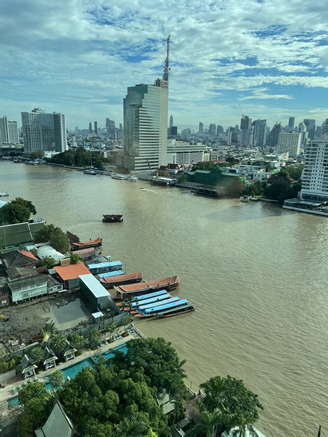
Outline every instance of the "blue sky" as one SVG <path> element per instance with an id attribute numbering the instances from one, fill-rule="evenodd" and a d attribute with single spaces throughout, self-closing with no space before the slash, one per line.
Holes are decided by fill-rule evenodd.
<path id="1" fill-rule="evenodd" d="M 328 11 L 320 0 L 308 2 L 297 0 L 258 0 L 187 1 L 121 0 L 58 0 L 51 2 L 44 0 L 12 0 L 0 3 L 0 116 L 5 115 L 21 124 L 20 112 L 42 107 L 48 112 L 56 111 L 65 113 L 68 128 L 87 128 L 89 121 L 98 120 L 98 126 L 104 127 L 106 117 L 122 122 L 122 103 L 127 87 L 140 83 L 153 83 L 156 78 L 161 76 L 166 53 L 166 37 L 171 34 L 171 63 L 169 101 L 169 112 L 180 129 L 187 127 L 197 130 L 199 121 L 207 125 L 214 123 L 227 127 L 239 123 L 241 112 L 253 118 L 266 118 L 271 127 L 276 119 L 287 125 L 288 116 L 295 116 L 297 124 L 305 118 L 315 118 L 320 125 L 328 116 Z"/>

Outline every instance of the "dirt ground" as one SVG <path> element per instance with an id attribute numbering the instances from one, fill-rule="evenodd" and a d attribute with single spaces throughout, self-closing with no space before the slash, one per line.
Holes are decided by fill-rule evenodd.
<path id="1" fill-rule="evenodd" d="M 52 319 L 43 318 L 42 315 L 49 313 L 50 305 L 57 304 L 55 303 L 64 304 L 72 301 L 81 295 L 77 292 L 66 292 L 62 294 L 57 294 L 36 299 L 32 301 L 6 307 L 0 309 L 0 313 L 9 318 L 8 322 L 2 321 L 0 323 L 0 348 L 5 348 L 11 351 L 19 348 L 18 344 L 24 343 L 26 345 L 30 344 L 32 336 L 35 336 L 41 333 L 41 328 Z"/>

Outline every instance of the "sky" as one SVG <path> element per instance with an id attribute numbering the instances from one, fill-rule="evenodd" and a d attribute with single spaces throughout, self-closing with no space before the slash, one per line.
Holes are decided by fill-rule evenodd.
<path id="1" fill-rule="evenodd" d="M 304 1 L 298 0 L 201 0 L 162 1 L 150 0 L 59 0 L 52 2 L 45 0 L 12 0 L 0 2 L 0 116 L 7 115 L 9 120 L 16 120 L 21 127 L 21 112 L 40 107 L 49 112 L 61 112 L 65 114 L 67 128 L 88 128 L 89 122 L 97 120 L 100 127 L 105 127 L 105 118 L 113 119 L 117 124 L 123 121 L 123 101 L 128 87 L 140 83 L 154 83 L 155 79 L 162 76 L 166 52 L 166 37 L 171 34 L 170 54 L 169 113 L 180 130 L 187 127 L 197 131 L 200 120 L 206 128 L 210 123 L 219 124 L 226 128 L 240 123 L 241 114 L 245 114 L 254 119 L 266 119 L 270 127 L 277 121 L 287 125 L 289 116 L 295 116 L 297 125 L 305 118 L 315 118 L 320 125 L 328 116 L 328 10 L 321 0 Z"/>

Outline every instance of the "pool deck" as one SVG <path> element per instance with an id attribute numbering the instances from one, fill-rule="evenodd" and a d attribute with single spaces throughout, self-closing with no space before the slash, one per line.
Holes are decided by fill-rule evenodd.
<path id="1" fill-rule="evenodd" d="M 39 382 L 46 382 L 46 377 L 55 370 L 62 370 L 73 365 L 77 364 L 82 361 L 93 356 L 96 356 L 105 352 L 111 349 L 116 348 L 134 338 L 140 338 L 139 334 L 135 332 L 127 336 L 119 339 L 107 345 L 100 347 L 96 350 L 83 351 L 80 356 L 79 356 L 73 360 L 69 360 L 68 362 L 62 363 L 58 365 L 54 368 L 38 373 L 37 375 Z M 15 396 L 12 390 L 14 386 L 17 388 L 18 384 L 23 384 L 24 380 L 18 376 L 16 376 L 5 385 L 5 388 L 0 389 L 0 413 L 5 414 L 8 410 L 8 405 L 7 400 Z M 17 391 L 18 394 L 18 388 Z"/>

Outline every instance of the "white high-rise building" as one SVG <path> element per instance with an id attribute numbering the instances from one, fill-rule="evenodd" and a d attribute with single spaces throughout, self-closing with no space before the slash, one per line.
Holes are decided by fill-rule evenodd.
<path id="1" fill-rule="evenodd" d="M 24 152 L 28 154 L 38 151 L 47 151 L 64 152 L 67 148 L 65 117 L 62 113 L 45 113 L 44 109 L 36 108 L 31 112 L 22 112 L 22 124 L 24 140 Z"/>
<path id="2" fill-rule="evenodd" d="M 17 122 L 15 121 L 8 121 L 6 116 L 5 116 L 1 118 L 0 119 L 0 144 L 7 143 L 13 143 L 17 144 L 19 141 Z"/>
<path id="3" fill-rule="evenodd" d="M 321 138 L 323 139 L 310 141 L 307 145 L 305 151 L 305 166 L 303 170 L 301 178 L 302 180 L 301 199 L 304 200 L 328 201 L 328 138 Z"/>
<path id="4" fill-rule="evenodd" d="M 279 135 L 278 140 L 277 153 L 279 154 L 289 152 L 289 156 L 295 158 L 299 156 L 302 137 L 302 134 L 298 133 L 281 132 Z"/>
<path id="5" fill-rule="evenodd" d="M 155 169 L 161 165 L 167 165 L 168 96 L 168 75 L 169 69 L 168 65 L 169 53 L 169 36 L 167 42 L 167 56 L 162 80 L 157 79 L 154 85 L 141 84 L 128 88 L 126 97 L 123 101 L 124 124 L 123 133 L 124 149 L 123 166 L 130 171 L 146 171 L 150 169 Z"/>
<path id="6" fill-rule="evenodd" d="M 266 143 L 267 133 L 267 129 L 266 120 L 262 120 L 258 119 L 253 122 L 254 128 L 253 141 L 253 145 L 256 146 L 264 146 Z"/>

